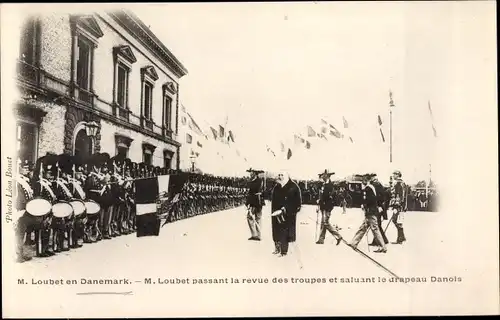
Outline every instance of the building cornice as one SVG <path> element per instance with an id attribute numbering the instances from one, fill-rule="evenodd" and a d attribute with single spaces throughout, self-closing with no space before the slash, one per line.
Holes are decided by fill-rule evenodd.
<path id="1" fill-rule="evenodd" d="M 188 74 L 188 71 L 182 64 L 170 51 L 138 17 L 131 12 L 125 9 L 107 13 L 112 18 L 133 36 L 137 40 L 141 43 L 160 59 L 174 74 L 180 78 Z"/>

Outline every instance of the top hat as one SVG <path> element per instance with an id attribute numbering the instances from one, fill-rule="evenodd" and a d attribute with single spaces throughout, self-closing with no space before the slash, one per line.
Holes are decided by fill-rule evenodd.
<path id="1" fill-rule="evenodd" d="M 335 174 L 335 172 L 328 172 L 328 171 L 326 168 L 325 171 L 317 175 L 321 178 L 327 176 L 325 177 L 330 177 L 330 176 Z"/>

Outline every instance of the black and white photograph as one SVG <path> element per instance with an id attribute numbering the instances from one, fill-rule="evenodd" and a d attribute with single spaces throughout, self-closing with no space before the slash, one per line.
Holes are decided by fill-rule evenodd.
<path id="1" fill-rule="evenodd" d="M 499 294 L 496 3 L 492 1 L 360 2 L 308 2 L 69 4 L 1 4 L 2 218 L 3 316 L 9 318 L 208 317 L 478 315 L 500 313 Z"/>

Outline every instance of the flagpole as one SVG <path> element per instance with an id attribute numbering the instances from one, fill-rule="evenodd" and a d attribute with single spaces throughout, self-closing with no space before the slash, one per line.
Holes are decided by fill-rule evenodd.
<path id="1" fill-rule="evenodd" d="M 392 164 L 393 157 L 392 153 L 393 147 L 393 140 L 392 135 L 393 137 L 392 130 L 392 108 L 394 107 L 394 103 L 392 97 L 392 93 L 390 90 L 389 95 L 390 99 L 389 103 L 390 119 L 390 163 Z"/>

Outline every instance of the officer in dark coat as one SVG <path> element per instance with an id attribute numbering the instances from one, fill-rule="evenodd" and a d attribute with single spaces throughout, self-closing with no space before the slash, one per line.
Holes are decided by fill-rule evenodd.
<path id="1" fill-rule="evenodd" d="M 350 245 L 351 247 L 356 248 L 368 229 L 371 229 L 375 238 L 377 239 L 377 243 L 380 244 L 380 248 L 374 252 L 380 253 L 384 253 L 388 251 L 386 247 L 377 222 L 377 214 L 382 211 L 382 208 L 378 207 L 378 202 L 377 195 L 375 187 L 371 184 L 371 180 L 372 176 L 368 174 L 363 177 L 363 184 L 362 207 L 365 213 L 365 217 L 362 224 L 356 233 Z"/>
<path id="2" fill-rule="evenodd" d="M 377 178 L 376 174 L 372 174 L 371 183 L 375 188 L 377 196 L 378 207 L 382 208 L 382 212 L 377 211 L 377 224 L 385 244 L 388 244 L 389 242 L 385 234 L 384 230 L 382 226 L 382 221 L 388 219 L 387 214 L 389 196 L 386 190 Z M 371 246 L 380 246 L 375 237 L 370 245 Z"/>
<path id="3" fill-rule="evenodd" d="M 278 182 L 274 188 L 272 194 L 271 208 L 272 210 L 272 224 L 273 238 L 275 245 L 275 250 L 274 254 L 279 254 L 281 257 L 287 255 L 290 242 L 296 242 L 296 217 L 301 208 L 302 203 L 302 199 L 299 187 L 294 181 L 292 181 L 286 172 L 283 172 L 278 175 Z"/>
<path id="4" fill-rule="evenodd" d="M 406 195 L 407 189 L 406 185 L 402 179 L 402 175 L 400 171 L 396 170 L 393 174 L 393 178 L 394 182 L 391 194 L 390 207 L 394 213 L 391 220 L 397 228 L 397 239 L 393 244 L 401 244 L 406 241 L 403 227 L 404 215 L 404 211 L 406 200 Z"/>
<path id="5" fill-rule="evenodd" d="M 327 230 L 332 234 L 337 241 L 337 245 L 341 242 L 342 236 L 338 233 L 337 229 L 332 226 L 329 221 L 331 213 L 334 207 L 335 200 L 335 192 L 333 183 L 329 178 L 335 173 L 331 173 L 326 170 L 318 176 L 323 180 L 323 185 L 321 189 L 320 196 L 318 200 L 318 208 L 317 210 L 321 212 L 321 224 L 320 235 L 318 240 L 315 244 L 324 244 L 325 239 Z"/>
<path id="6" fill-rule="evenodd" d="M 262 193 L 263 191 L 263 181 L 258 175 L 265 172 L 263 171 L 250 169 L 246 171 L 249 172 L 251 176 L 251 180 L 248 184 L 248 189 L 249 189 L 246 201 L 247 213 L 247 220 L 251 233 L 251 237 L 247 240 L 261 241 L 261 228 L 260 224 L 262 215 L 262 208 L 264 204 L 264 201 Z"/>

